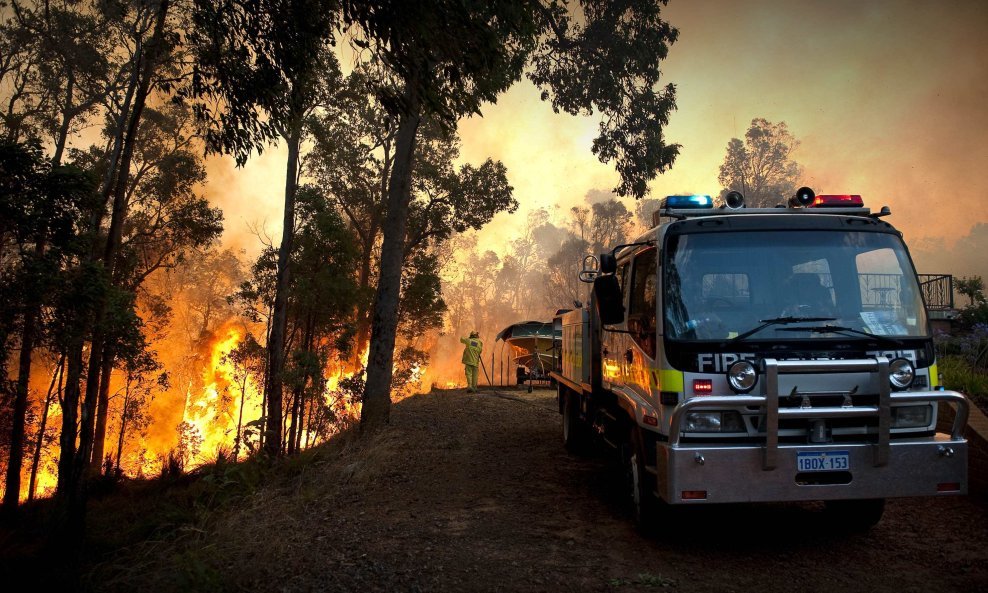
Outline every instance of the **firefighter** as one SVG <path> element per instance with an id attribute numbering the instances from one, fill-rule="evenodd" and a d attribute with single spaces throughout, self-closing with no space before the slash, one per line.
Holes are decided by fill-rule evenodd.
<path id="1" fill-rule="evenodd" d="M 462 357 L 462 362 L 464 365 L 467 382 L 467 392 L 477 392 L 478 364 L 479 366 L 483 346 L 482 342 L 477 331 L 472 331 L 468 338 L 461 338 L 460 340 L 465 346 Z"/>

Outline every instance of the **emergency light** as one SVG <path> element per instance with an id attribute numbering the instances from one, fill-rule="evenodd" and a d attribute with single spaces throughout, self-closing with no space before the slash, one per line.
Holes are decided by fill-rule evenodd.
<path id="1" fill-rule="evenodd" d="M 660 209 L 698 209 L 713 208 L 713 201 L 709 195 L 672 195 L 663 199 L 660 204 Z"/>
<path id="2" fill-rule="evenodd" d="M 863 198 L 859 195 L 816 195 L 809 207 L 863 207 Z"/>

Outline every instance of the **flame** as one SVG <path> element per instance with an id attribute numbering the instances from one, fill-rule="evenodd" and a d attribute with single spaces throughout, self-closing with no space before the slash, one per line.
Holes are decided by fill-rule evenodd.
<path id="1" fill-rule="evenodd" d="M 336 416 L 338 430 L 352 425 L 359 421 L 361 409 L 361 403 L 352 399 L 340 387 L 341 381 L 352 378 L 359 372 L 362 380 L 366 381 L 366 370 L 369 357 L 369 343 L 359 358 L 361 365 L 355 370 L 349 370 L 345 364 L 333 365 L 326 369 L 326 383 L 325 394 L 326 402 Z"/>
<path id="2" fill-rule="evenodd" d="M 178 429 L 180 433 L 179 448 L 188 468 L 193 468 L 214 459 L 218 450 L 232 451 L 236 444 L 238 420 L 241 416 L 241 399 L 244 403 L 243 422 L 248 422 L 262 416 L 260 390 L 251 377 L 243 377 L 243 371 L 238 371 L 228 357 L 244 336 L 239 329 L 230 327 L 211 344 L 208 363 L 203 370 L 202 379 L 204 385 L 200 391 L 193 390 L 191 385 L 187 388 L 181 423 Z"/>
<path id="3" fill-rule="evenodd" d="M 153 390 L 144 410 L 150 423 L 139 428 L 132 424 L 127 424 L 125 443 L 119 465 L 124 474 L 132 477 L 155 476 L 163 469 L 171 452 L 176 454 L 186 471 L 214 461 L 221 450 L 229 457 L 237 446 L 237 429 L 240 422 L 242 439 L 237 456 L 242 459 L 259 447 L 259 430 L 255 422 L 263 416 L 263 388 L 259 379 L 240 368 L 230 355 L 245 337 L 245 330 L 232 324 L 223 327 L 197 351 L 168 350 L 171 365 L 184 361 L 193 374 L 184 376 L 181 384 L 162 392 Z M 360 372 L 365 380 L 369 351 L 367 346 L 359 358 L 361 364 L 355 370 L 352 363 L 332 361 L 324 371 L 325 382 L 322 397 L 333 413 L 329 426 L 322 426 L 320 437 L 337 432 L 359 421 L 361 406 L 357 400 L 359 385 L 347 390 L 342 382 Z M 111 377 L 111 402 L 104 451 L 116 460 L 124 393 L 127 386 L 125 377 L 118 371 Z M 58 439 L 50 439 L 43 450 L 35 487 L 35 494 L 39 497 L 53 495 L 57 482 Z M 62 422 L 57 398 L 53 398 L 48 415 L 46 434 L 55 435 Z M 27 498 L 30 460 L 28 456 L 22 481 L 22 500 Z M 300 441 L 304 446 L 314 445 L 318 440 L 303 429 Z M 413 369 L 413 379 L 421 379 L 427 369 L 423 366 Z M 48 378 L 38 372 L 39 381 L 48 381 L 55 369 L 49 369 Z"/>

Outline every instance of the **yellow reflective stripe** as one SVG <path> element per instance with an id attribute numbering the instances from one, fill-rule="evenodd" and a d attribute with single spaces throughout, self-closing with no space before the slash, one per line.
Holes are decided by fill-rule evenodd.
<path id="1" fill-rule="evenodd" d="M 939 387 L 939 378 L 937 368 L 937 364 L 935 361 L 929 368 L 929 379 L 930 389 L 934 389 Z"/>
<path id="2" fill-rule="evenodd" d="M 684 391 L 684 374 L 682 371 L 663 369 L 659 369 L 659 375 L 660 383 L 659 387 L 661 391 L 682 392 Z"/>

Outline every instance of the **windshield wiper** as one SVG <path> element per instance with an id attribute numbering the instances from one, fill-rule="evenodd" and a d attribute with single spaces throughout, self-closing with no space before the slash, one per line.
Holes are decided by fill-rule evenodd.
<path id="1" fill-rule="evenodd" d="M 740 341 L 771 326 L 794 323 L 809 322 L 813 323 L 835 321 L 837 318 L 827 317 L 804 317 L 789 316 L 760 320 L 761 325 L 729 339 L 728 342 Z"/>
<path id="2" fill-rule="evenodd" d="M 847 327 L 828 325 L 823 326 L 792 328 L 781 328 L 777 331 L 804 331 L 812 333 L 840 333 L 860 335 L 897 346 L 902 346 L 903 342 L 897 339 L 886 336 L 873 334 L 872 333 Z"/>

